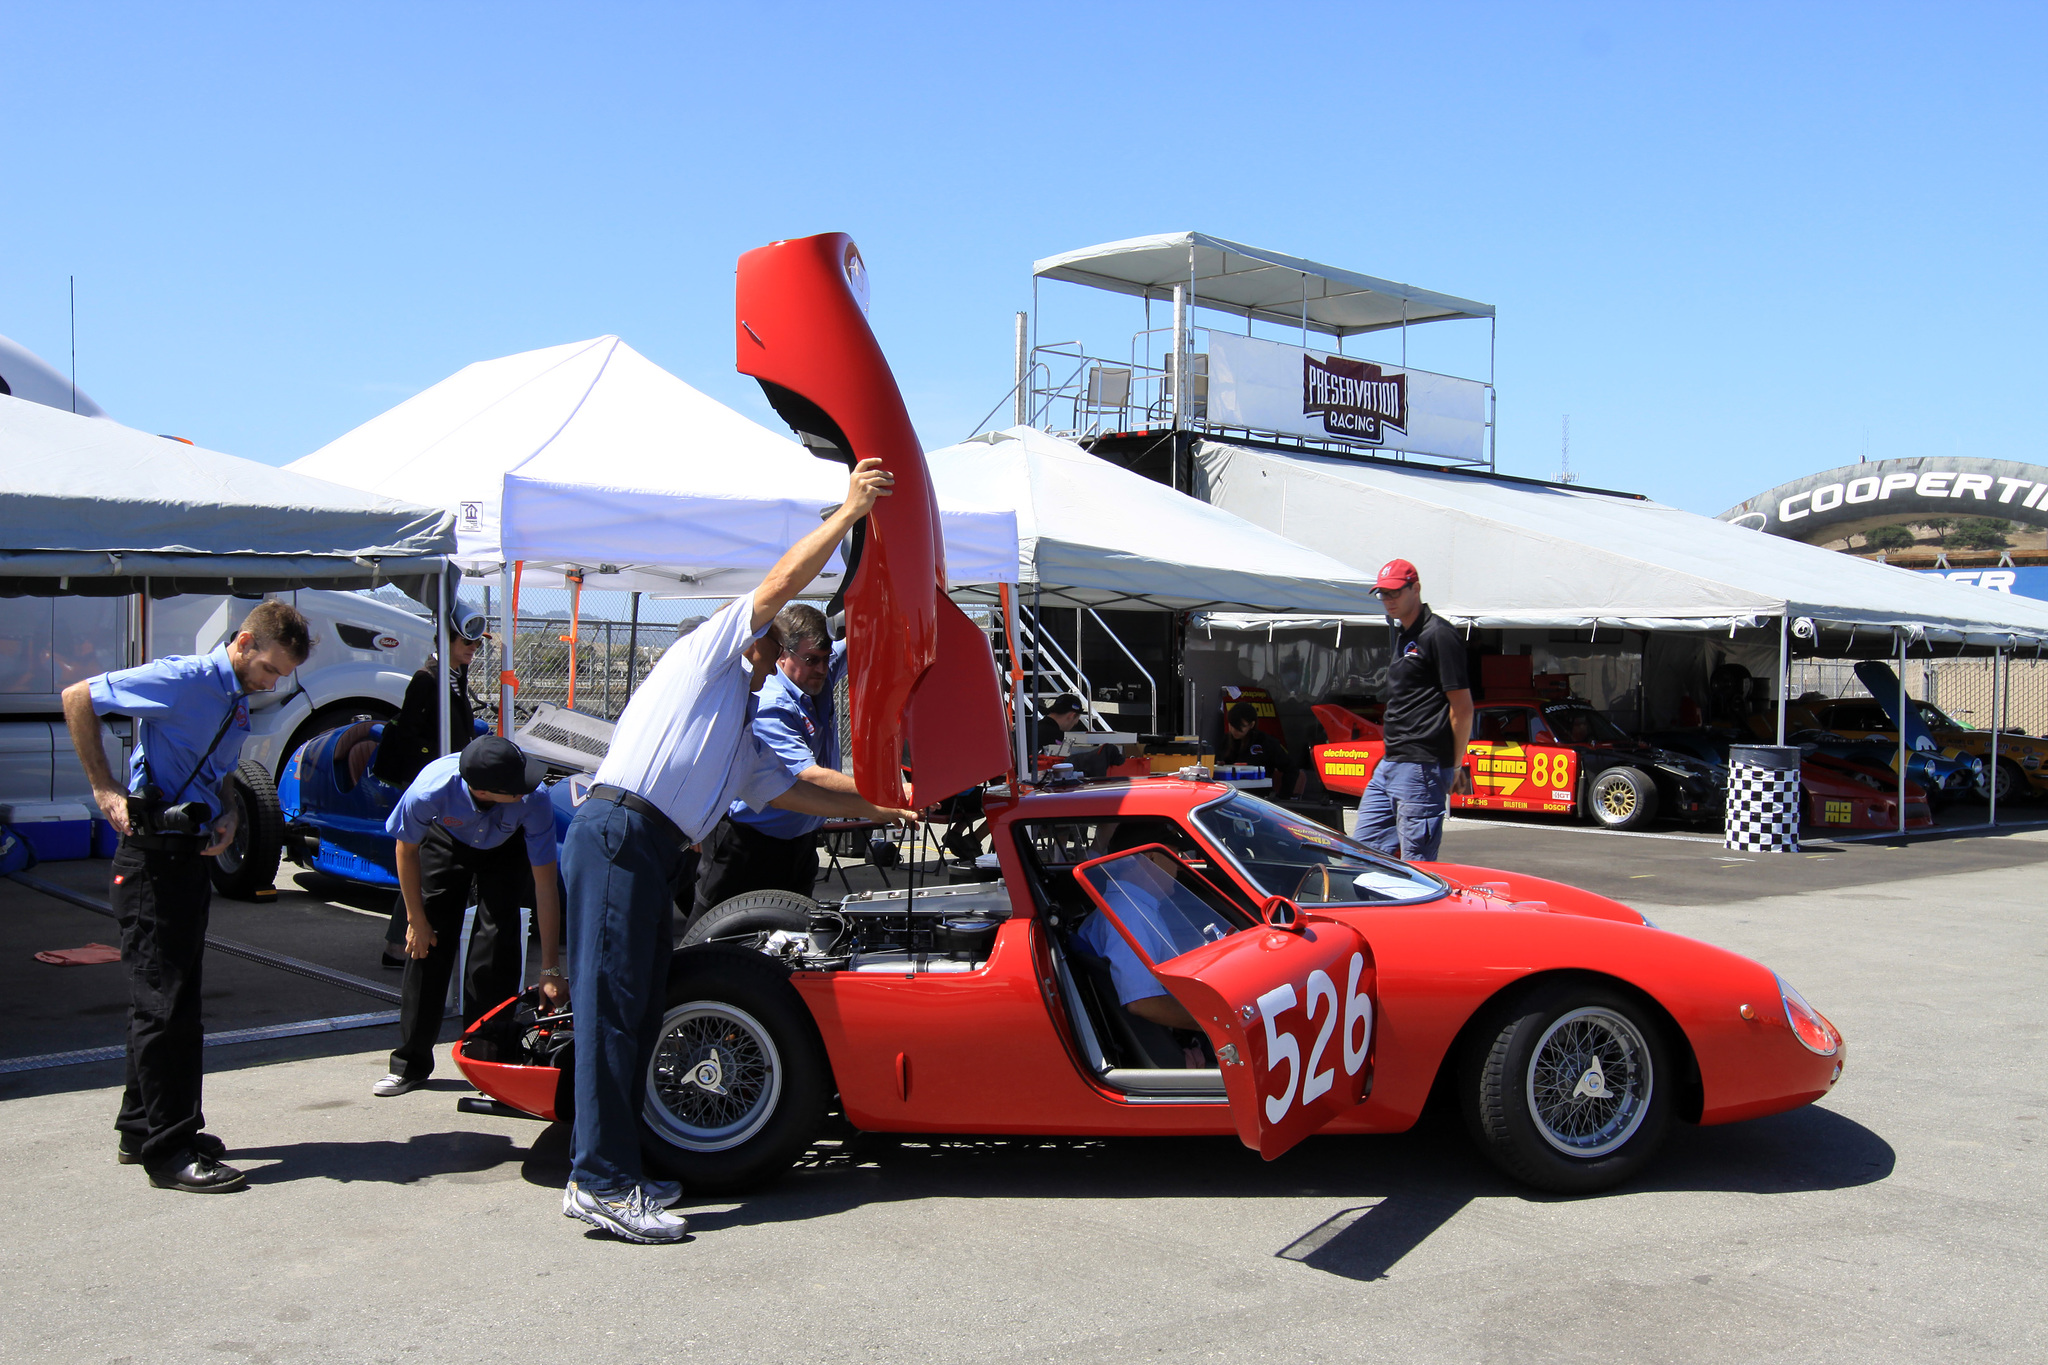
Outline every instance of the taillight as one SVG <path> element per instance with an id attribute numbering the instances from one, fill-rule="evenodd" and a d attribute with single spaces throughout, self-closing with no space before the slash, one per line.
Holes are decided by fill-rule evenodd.
<path id="1" fill-rule="evenodd" d="M 1832 1056 L 1839 1050 L 1841 1039 L 1835 1028 L 1780 976 L 1777 981 L 1786 1018 L 1793 1034 L 1806 1049 L 1822 1056 Z"/>

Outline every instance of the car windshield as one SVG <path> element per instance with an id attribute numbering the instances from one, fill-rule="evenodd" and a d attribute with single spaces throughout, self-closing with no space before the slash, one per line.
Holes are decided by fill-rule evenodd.
<path id="1" fill-rule="evenodd" d="M 1923 702 L 1914 702 L 1923 725 L 1930 730 L 1947 729 L 1961 730 L 1971 728 L 1953 720 L 1931 703 Z"/>
<path id="2" fill-rule="evenodd" d="M 1419 903 L 1447 895 L 1448 885 L 1428 873 L 1374 853 L 1341 834 L 1243 792 L 1199 808 L 1192 817 L 1196 826 L 1252 884 L 1264 894 L 1288 897 L 1301 905 Z"/>
<path id="3" fill-rule="evenodd" d="M 1627 745 L 1633 743 L 1629 736 L 1600 713 L 1588 707 L 1572 706 L 1554 706 L 1547 709 L 1547 719 L 1563 743 Z"/>

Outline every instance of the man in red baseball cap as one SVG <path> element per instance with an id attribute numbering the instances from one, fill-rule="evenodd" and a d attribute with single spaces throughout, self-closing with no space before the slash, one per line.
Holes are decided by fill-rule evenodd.
<path id="1" fill-rule="evenodd" d="M 1471 776 L 1460 764 L 1470 737 L 1473 713 L 1464 640 L 1422 601 L 1417 568 L 1406 559 L 1392 559 L 1380 568 L 1374 587 L 1390 620 L 1398 625 L 1388 677 L 1388 695 L 1383 722 L 1386 749 L 1361 800 L 1355 837 L 1370 848 L 1411 861 L 1436 861 L 1441 840 L 1449 792 L 1471 793 Z"/>

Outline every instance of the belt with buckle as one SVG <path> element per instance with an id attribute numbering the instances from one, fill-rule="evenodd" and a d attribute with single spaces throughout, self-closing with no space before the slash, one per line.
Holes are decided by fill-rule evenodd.
<path id="1" fill-rule="evenodd" d="M 687 847 L 694 843 L 665 812 L 636 793 L 608 784 L 597 784 L 588 789 L 589 797 L 609 800 L 647 817 L 663 832 L 673 839 L 679 846 Z"/>

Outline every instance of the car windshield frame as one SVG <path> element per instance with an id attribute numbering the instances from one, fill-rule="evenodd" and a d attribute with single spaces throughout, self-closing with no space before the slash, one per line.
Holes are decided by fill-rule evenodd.
<path id="1" fill-rule="evenodd" d="M 1372 851 L 1351 838 L 1245 792 L 1230 791 L 1190 811 L 1189 825 L 1213 854 L 1258 896 L 1282 896 L 1307 908 L 1339 907 L 1352 908 L 1424 904 L 1450 896 L 1452 885 L 1442 877 Z M 1303 879 L 1288 887 L 1271 887 L 1247 865 L 1246 854 L 1216 827 L 1222 818 L 1221 809 L 1240 803 L 1266 822 L 1286 827 L 1290 834 L 1311 834 L 1313 843 L 1353 860 L 1385 878 L 1404 878 L 1418 886 L 1416 895 L 1303 900 L 1298 895 Z M 1344 881 L 1356 890 L 1356 881 L 1347 875 Z M 1316 863 L 1304 861 L 1304 873 Z M 1327 858 L 1320 865 L 1331 866 Z"/>

